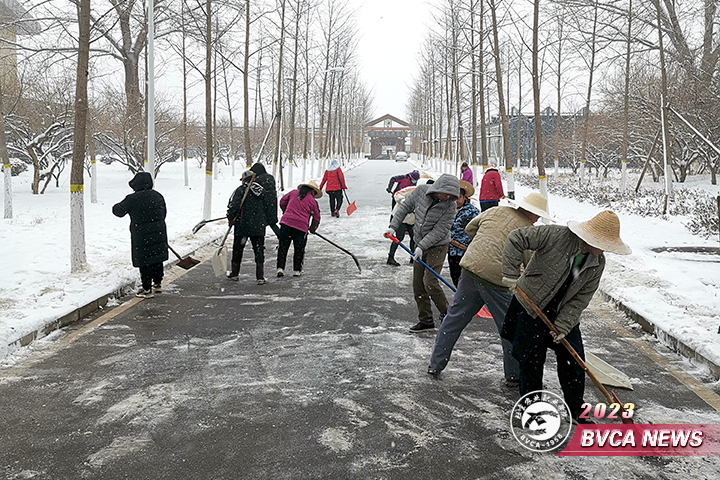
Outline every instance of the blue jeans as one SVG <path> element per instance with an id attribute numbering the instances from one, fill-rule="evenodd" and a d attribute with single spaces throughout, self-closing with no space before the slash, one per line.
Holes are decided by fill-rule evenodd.
<path id="1" fill-rule="evenodd" d="M 462 331 L 470 322 L 478 311 L 485 305 L 492 316 L 500 333 L 505 317 L 513 295 L 508 291 L 494 289 L 486 287 L 463 273 L 461 273 L 455 295 L 445 317 L 438 330 L 434 349 L 431 359 L 430 367 L 442 372 L 450 358 L 452 350 Z M 501 338 L 503 353 L 504 372 L 506 380 L 517 381 L 519 377 L 519 365 L 517 361 L 512 355 L 512 342 Z"/>

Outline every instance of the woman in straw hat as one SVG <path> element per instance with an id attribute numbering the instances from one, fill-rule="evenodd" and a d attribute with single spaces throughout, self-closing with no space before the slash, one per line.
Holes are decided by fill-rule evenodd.
<path id="1" fill-rule="evenodd" d="M 546 210 L 547 201 L 543 195 L 533 192 L 523 200 L 515 202 L 517 208 L 502 206 L 486 210 L 470 221 L 465 230 L 471 240 L 460 263 L 461 271 L 455 294 L 446 316 L 440 326 L 428 369 L 429 374 L 436 375 L 446 367 L 455 344 L 463 330 L 482 307 L 486 306 L 493 317 L 499 333 L 502 329 L 504 320 L 513 295 L 502 283 L 502 258 L 505 241 L 509 233 L 515 229 L 532 225 L 541 217 L 550 217 Z M 503 353 L 504 373 L 506 381 L 516 383 L 519 378 L 519 365 L 512 355 L 512 343 L 504 339 L 502 343 Z"/>
<path id="2" fill-rule="evenodd" d="M 299 276 L 303 275 L 303 268 L 304 255 L 308 232 L 314 233 L 320 222 L 320 213 L 317 199 L 322 197 L 322 192 L 315 182 L 311 181 L 306 184 L 299 185 L 297 189 L 290 191 L 280 199 L 280 207 L 283 213 L 280 223 L 280 232 L 277 263 L 277 277 L 283 277 L 287 254 L 292 241 L 294 250 L 293 261 L 293 276 Z"/>
<path id="3" fill-rule="evenodd" d="M 466 233 L 465 228 L 472 219 L 479 215 L 480 211 L 471 203 L 470 198 L 474 193 L 474 188 L 471 183 L 461 179 L 459 182 L 460 191 L 460 195 L 456 201 L 457 211 L 451 230 L 451 239 L 448 251 L 448 261 L 452 282 L 457 287 L 461 271 L 460 262 L 464 254 L 465 250 L 471 239 Z"/>
<path id="4" fill-rule="evenodd" d="M 559 342 L 565 338 L 581 357 L 585 358 L 582 338 L 579 326 L 581 313 L 587 306 L 598 287 L 605 264 L 605 251 L 623 255 L 630 254 L 631 250 L 620 238 L 620 224 L 617 215 L 610 211 L 603 211 L 586 222 L 568 222 L 568 226 L 548 225 L 521 228 L 510 233 L 505 243 L 502 268 L 503 282 L 513 290 L 517 284 L 555 325 L 558 335 L 553 334 L 536 316 L 530 305 L 523 299 L 514 297 L 508 311 L 502 335 L 513 342 L 513 354 L 520 364 L 520 395 L 542 389 L 543 370 L 548 347 L 556 351 L 559 381 L 574 422 L 583 423 L 588 421 L 579 417 L 583 402 L 585 374 L 583 370 Z M 524 250 L 533 250 L 534 254 L 520 276 Z"/>

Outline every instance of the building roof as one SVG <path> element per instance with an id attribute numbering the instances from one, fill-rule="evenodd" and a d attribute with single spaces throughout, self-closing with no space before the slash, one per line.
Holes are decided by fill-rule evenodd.
<path id="1" fill-rule="evenodd" d="M 389 119 L 405 127 L 409 127 L 409 123 L 399 119 L 389 114 L 386 114 L 376 119 L 372 120 L 365 124 L 365 127 L 371 127 L 385 120 Z"/>

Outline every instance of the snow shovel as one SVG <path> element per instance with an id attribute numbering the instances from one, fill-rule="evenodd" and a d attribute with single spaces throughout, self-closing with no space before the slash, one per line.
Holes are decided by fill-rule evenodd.
<path id="1" fill-rule="evenodd" d="M 175 254 L 179 260 L 176 265 L 186 270 L 188 270 L 201 262 L 200 261 L 189 256 L 189 255 L 183 258 L 168 244 L 168 247 L 173 254 Z"/>
<path id="2" fill-rule="evenodd" d="M 220 277 L 227 272 L 227 248 L 224 244 L 233 226 L 231 224 L 223 237 L 218 249 L 214 252 L 211 261 L 212 266 L 216 277 Z"/>
<path id="3" fill-rule="evenodd" d="M 560 341 L 591 379 L 603 394 L 607 400 L 608 404 L 617 403 L 622 413 L 621 418 L 622 422 L 626 424 L 634 424 L 633 418 L 626 418 L 626 411 L 623 404 L 619 400 L 614 391 L 610 394 L 584 361 L 566 339 L 562 338 Z M 527 302 L 538 316 L 554 334 L 559 334 L 554 325 L 532 300 L 527 295 L 517 284 L 514 291 Z"/>
<path id="4" fill-rule="evenodd" d="M 346 190 L 343 190 L 344 193 L 348 203 L 348 206 L 346 210 L 347 215 L 349 216 L 357 210 L 357 206 L 355 205 L 355 201 L 351 202 L 350 201 L 347 195 Z"/>
<path id="5" fill-rule="evenodd" d="M 226 217 L 221 217 L 219 218 L 207 220 L 203 220 L 193 227 L 192 232 L 194 234 L 196 234 L 205 224 L 210 223 L 221 220 L 226 219 Z"/>
<path id="6" fill-rule="evenodd" d="M 316 232 L 310 232 L 313 234 L 319 237 L 337 248 L 350 255 L 354 261 L 359 270 L 360 274 L 361 272 L 361 267 L 357 258 L 349 251 L 333 242 L 320 234 Z"/>
<path id="7" fill-rule="evenodd" d="M 440 280 L 454 292 L 457 291 L 455 287 L 449 283 L 441 276 L 436 272 L 420 258 L 418 257 L 396 237 L 385 233 L 385 236 L 397 244 L 405 250 L 417 261 L 424 267 Z"/>

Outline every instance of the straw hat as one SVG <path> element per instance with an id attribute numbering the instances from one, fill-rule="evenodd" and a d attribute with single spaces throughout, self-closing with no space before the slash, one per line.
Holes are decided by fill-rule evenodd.
<path id="1" fill-rule="evenodd" d="M 612 211 L 606 210 L 598 214 L 590 220 L 583 222 L 569 221 L 568 226 L 570 230 L 588 244 L 601 250 L 622 255 L 627 255 L 631 253 L 630 247 L 623 242 L 619 236 L 620 228 L 619 218 Z"/>
<path id="2" fill-rule="evenodd" d="M 310 181 L 309 183 L 303 184 L 298 185 L 298 189 L 299 188 L 303 186 L 306 186 L 312 189 L 313 193 L 312 194 L 314 198 L 318 199 L 322 197 L 322 193 L 315 181 Z"/>
<path id="3" fill-rule="evenodd" d="M 473 185 L 468 182 L 463 180 L 459 180 L 459 187 L 460 189 L 465 191 L 465 196 L 469 198 L 473 195 L 475 191 Z"/>
<path id="4" fill-rule="evenodd" d="M 523 209 L 538 216 L 550 219 L 551 217 L 547 209 L 547 199 L 542 194 L 535 192 L 531 192 L 522 200 L 508 200 L 510 204 Z"/>

